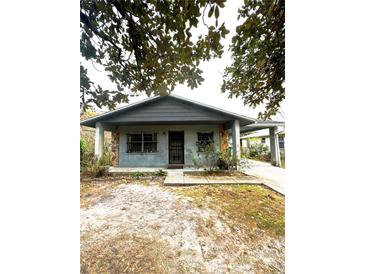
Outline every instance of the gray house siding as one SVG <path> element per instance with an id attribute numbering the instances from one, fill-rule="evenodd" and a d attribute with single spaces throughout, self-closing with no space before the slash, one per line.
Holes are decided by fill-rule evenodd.
<path id="1" fill-rule="evenodd" d="M 153 122 L 193 122 L 223 122 L 231 120 L 232 118 L 217 112 L 211 111 L 195 105 L 180 101 L 175 98 L 166 97 L 157 101 L 149 102 L 142 107 L 133 109 L 129 111 L 108 119 L 108 123 L 114 123 L 118 124 L 123 123 L 127 123 L 144 122 L 142 123 Z"/>
<path id="2" fill-rule="evenodd" d="M 197 147 L 196 145 L 198 132 L 214 132 L 214 142 L 218 151 L 220 147 L 219 132 L 219 124 L 213 125 L 155 125 L 133 126 L 119 126 L 120 136 L 120 140 L 119 144 L 120 148 L 119 167 L 163 167 L 167 166 L 169 162 L 168 139 L 168 131 L 184 131 L 184 151 L 185 165 L 189 166 L 193 165 L 192 156 L 189 150 L 190 150 L 196 153 Z M 127 153 L 127 134 L 136 133 L 142 133 L 140 132 L 151 133 L 157 133 L 157 152 L 153 153 Z"/>

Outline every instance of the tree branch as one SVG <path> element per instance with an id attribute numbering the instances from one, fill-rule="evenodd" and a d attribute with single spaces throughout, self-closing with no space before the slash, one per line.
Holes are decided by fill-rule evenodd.
<path id="1" fill-rule="evenodd" d="M 113 45 L 118 51 L 118 60 L 120 60 L 122 50 L 121 49 L 121 48 L 104 33 L 101 31 L 100 31 L 94 26 L 93 25 L 86 14 L 84 14 L 80 9 L 80 19 L 82 23 L 86 26 L 95 34 L 100 37 L 104 40 L 107 41 Z"/>

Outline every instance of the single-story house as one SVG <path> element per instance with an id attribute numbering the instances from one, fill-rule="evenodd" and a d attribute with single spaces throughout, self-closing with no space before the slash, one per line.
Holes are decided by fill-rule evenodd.
<path id="1" fill-rule="evenodd" d="M 120 167 L 180 167 L 193 165 L 193 159 L 206 144 L 213 144 L 219 152 L 228 148 L 228 141 L 231 137 L 232 153 L 240 159 L 240 132 L 256 130 L 258 128 L 270 128 L 273 149 L 279 151 L 277 137 L 274 133 L 277 127 L 283 124 L 282 122 L 268 121 L 262 121 L 217 108 L 175 95 L 157 96 L 81 121 L 81 125 L 95 128 L 95 156 L 102 157 L 104 146 L 104 131 L 110 131 L 112 135 L 112 158 L 113 166 Z M 280 165 L 280 155 L 273 153 L 272 160 L 273 165 Z"/>
<path id="2" fill-rule="evenodd" d="M 268 129 L 264 129 L 245 135 L 241 135 L 241 147 L 244 149 L 251 147 L 253 145 L 257 144 L 261 144 L 266 145 L 269 149 L 270 152 L 270 133 Z M 278 127 L 278 132 L 276 133 L 278 137 L 278 142 L 280 151 L 283 152 L 285 148 L 285 132 L 284 127 Z"/>

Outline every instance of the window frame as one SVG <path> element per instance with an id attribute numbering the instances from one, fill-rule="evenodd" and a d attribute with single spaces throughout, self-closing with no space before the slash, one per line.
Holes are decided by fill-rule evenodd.
<path id="1" fill-rule="evenodd" d="M 147 154 L 158 153 L 158 133 L 156 132 L 139 132 L 137 133 L 128 133 L 126 134 L 127 138 L 126 139 L 126 153 L 129 154 Z M 135 143 L 128 140 L 131 135 L 141 135 L 141 143 L 140 141 L 141 147 L 141 151 L 131 151 L 130 148 L 131 143 Z M 145 151 L 144 147 L 147 142 L 151 143 L 152 151 Z M 144 139 L 146 134 L 151 135 L 152 135 L 152 141 L 146 141 L 146 143 Z"/>
<path id="2" fill-rule="evenodd" d="M 202 153 L 207 146 L 213 144 L 214 146 L 214 131 L 210 132 L 197 132 L 197 143 L 196 141 L 197 148 L 197 152 Z M 211 135 L 211 139 L 210 137 L 209 140 L 199 140 L 199 137 L 203 135 L 203 134 L 207 135 L 207 134 Z"/>

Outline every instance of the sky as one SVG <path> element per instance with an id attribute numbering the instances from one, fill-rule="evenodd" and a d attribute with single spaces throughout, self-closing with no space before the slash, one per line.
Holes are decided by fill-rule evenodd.
<path id="1" fill-rule="evenodd" d="M 230 32 L 222 42 L 224 44 L 225 48 L 222 58 L 201 62 L 199 67 L 203 72 L 203 78 L 205 79 L 199 87 L 192 90 L 186 85 L 177 85 L 172 93 L 173 94 L 181 96 L 210 105 L 240 114 L 254 118 L 257 118 L 258 113 L 265 109 L 264 105 L 259 106 L 254 109 L 243 105 L 243 100 L 240 98 L 228 98 L 229 93 L 221 93 L 221 86 L 223 82 L 223 76 L 224 68 L 232 63 L 230 52 L 227 50 L 232 37 L 235 33 L 235 29 L 238 24 L 237 17 L 239 8 L 242 4 L 243 1 L 236 1 L 228 1 L 229 3 L 222 9 L 220 9 L 219 24 L 225 21 L 225 26 Z M 94 83 L 98 84 L 104 88 L 114 89 L 114 85 L 110 81 L 100 65 L 83 62 L 88 71 L 89 76 Z M 193 34 L 205 34 L 207 30 L 205 26 L 201 23 Z M 131 97 L 129 102 L 133 103 L 148 97 L 145 95 L 135 97 Z M 271 119 L 281 121 L 285 120 L 281 115 L 276 115 Z M 283 101 L 281 109 L 285 114 L 285 101 Z M 210 22 L 206 11 L 205 21 L 209 24 Z M 118 107 L 126 105 L 126 103 L 121 103 Z"/>

